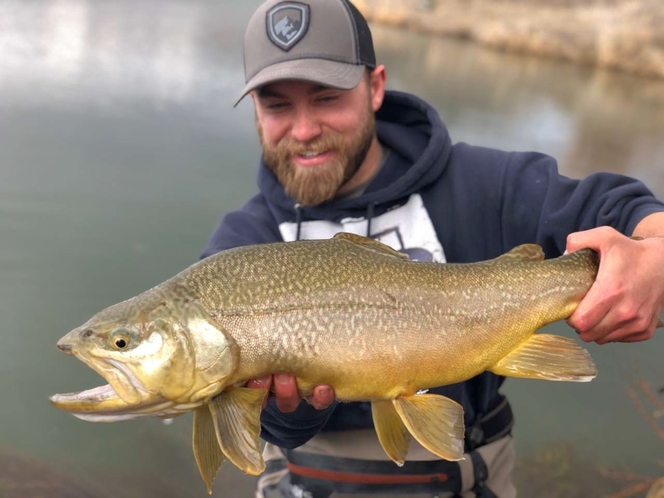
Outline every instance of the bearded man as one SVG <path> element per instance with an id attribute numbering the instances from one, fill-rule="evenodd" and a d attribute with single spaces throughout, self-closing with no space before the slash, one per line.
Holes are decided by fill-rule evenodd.
<path id="1" fill-rule="evenodd" d="M 268 1 L 258 8 L 248 24 L 244 49 L 246 85 L 240 97 L 251 95 L 263 155 L 258 176 L 259 193 L 238 211 L 225 214 L 202 256 L 244 245 L 282 241 L 328 238 L 339 232 L 351 232 L 379 240 L 419 261 L 472 262 L 494 258 L 523 243 L 538 243 L 550 258 L 588 246 L 601 255 L 598 279 L 569 321 L 582 340 L 600 343 L 641 341 L 651 338 L 664 304 L 664 207 L 640 181 L 603 172 L 579 181 L 559 176 L 555 159 L 539 153 L 513 153 L 453 143 L 436 110 L 413 95 L 385 90 L 386 68 L 376 62 L 369 26 L 348 0 Z M 464 407 L 466 456 L 461 462 L 444 462 L 413 441 L 402 469 L 389 460 L 376 438 L 369 403 L 336 403 L 331 386 L 317 386 L 309 400 L 300 399 L 294 377 L 277 371 L 273 376 L 248 381 L 250 387 L 272 388 L 275 394 L 261 415 L 267 470 L 259 481 L 257 497 L 285 497 L 380 496 L 423 497 L 440 496 L 513 497 L 516 493 L 511 478 L 514 454 L 511 430 L 514 421 L 508 401 L 497 392 L 504 379 L 488 372 L 463 383 L 431 390 L 457 401 Z"/>

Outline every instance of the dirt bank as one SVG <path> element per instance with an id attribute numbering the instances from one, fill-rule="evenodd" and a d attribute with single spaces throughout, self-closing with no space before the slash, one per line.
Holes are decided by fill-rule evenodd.
<path id="1" fill-rule="evenodd" d="M 370 21 L 406 27 L 414 30 L 446 36 L 467 38 L 493 48 L 563 59 L 579 63 L 597 65 L 644 76 L 664 78 L 664 3 L 660 0 L 355 0 L 354 3 Z"/>

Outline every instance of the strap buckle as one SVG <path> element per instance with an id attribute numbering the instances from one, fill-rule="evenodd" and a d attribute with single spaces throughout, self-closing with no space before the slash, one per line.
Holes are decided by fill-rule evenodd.
<path id="1" fill-rule="evenodd" d="M 476 420 L 474 424 L 466 429 L 466 444 L 469 451 L 474 451 L 477 447 L 481 446 L 484 441 L 484 432 L 481 420 Z"/>
<path id="2" fill-rule="evenodd" d="M 508 434 L 511 430 L 514 422 L 511 407 L 504 396 L 500 396 L 498 404 L 488 413 L 484 415 L 478 414 L 473 424 L 468 427 L 465 432 L 466 446 L 467 451 L 472 451 L 483 445 L 488 444 L 501 438 Z"/>

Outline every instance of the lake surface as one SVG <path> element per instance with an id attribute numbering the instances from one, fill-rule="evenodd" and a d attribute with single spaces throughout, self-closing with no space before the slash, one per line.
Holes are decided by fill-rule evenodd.
<path id="1" fill-rule="evenodd" d="M 232 103 L 243 85 L 242 46 L 244 26 L 259 1 L 69 0 L 34 2 L 0 0 L 0 349 L 0 454 L 16 460 L 27 472 L 7 477 L 0 468 L 0 496 L 190 497 L 205 495 L 190 448 L 191 416 L 182 417 L 168 426 L 154 419 L 106 425 L 86 423 L 50 407 L 48 395 L 99 386 L 100 377 L 79 362 L 56 351 L 56 340 L 100 310 L 163 281 L 196 260 L 221 214 L 240 206 L 254 192 L 259 147 L 253 126 L 253 110 L 248 100 L 233 110 Z M 510 150 L 538 150 L 557 157 L 562 173 L 576 178 L 607 169 L 644 180 L 660 198 L 664 198 L 664 83 L 553 61 L 493 52 L 462 41 L 438 39 L 374 26 L 378 60 L 388 66 L 388 87 L 414 93 L 435 105 L 455 140 Z M 505 384 L 516 412 L 517 450 L 522 457 L 553 442 L 573 442 L 593 464 L 647 475 L 663 475 L 664 446 L 625 393 L 626 386 L 639 375 L 655 386 L 664 385 L 664 331 L 649 342 L 635 345 L 588 346 L 601 372 L 593 383 L 577 385 L 511 379 Z M 248 497 L 253 480 L 226 466 L 217 481 L 215 496 Z M 551 329 L 571 337 L 569 328 L 557 323 Z M 48 482 L 38 470 L 46 468 L 54 474 Z"/>

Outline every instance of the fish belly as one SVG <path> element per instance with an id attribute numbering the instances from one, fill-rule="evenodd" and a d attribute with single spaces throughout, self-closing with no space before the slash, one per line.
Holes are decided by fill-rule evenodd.
<path id="1" fill-rule="evenodd" d="M 440 310 L 405 306 L 392 310 L 370 307 L 352 309 L 310 310 L 262 318 L 253 324 L 253 333 L 236 335 L 241 352 L 242 378 L 247 379 L 270 373 L 285 372 L 295 374 L 304 396 L 316 385 L 325 384 L 333 386 L 339 399 L 349 401 L 387 399 L 413 394 L 419 390 L 461 382 L 481 373 L 512 349 L 514 344 L 526 339 L 529 333 L 511 330 L 511 336 L 525 336 L 516 340 L 508 334 L 504 334 L 471 317 L 455 316 Z"/>

